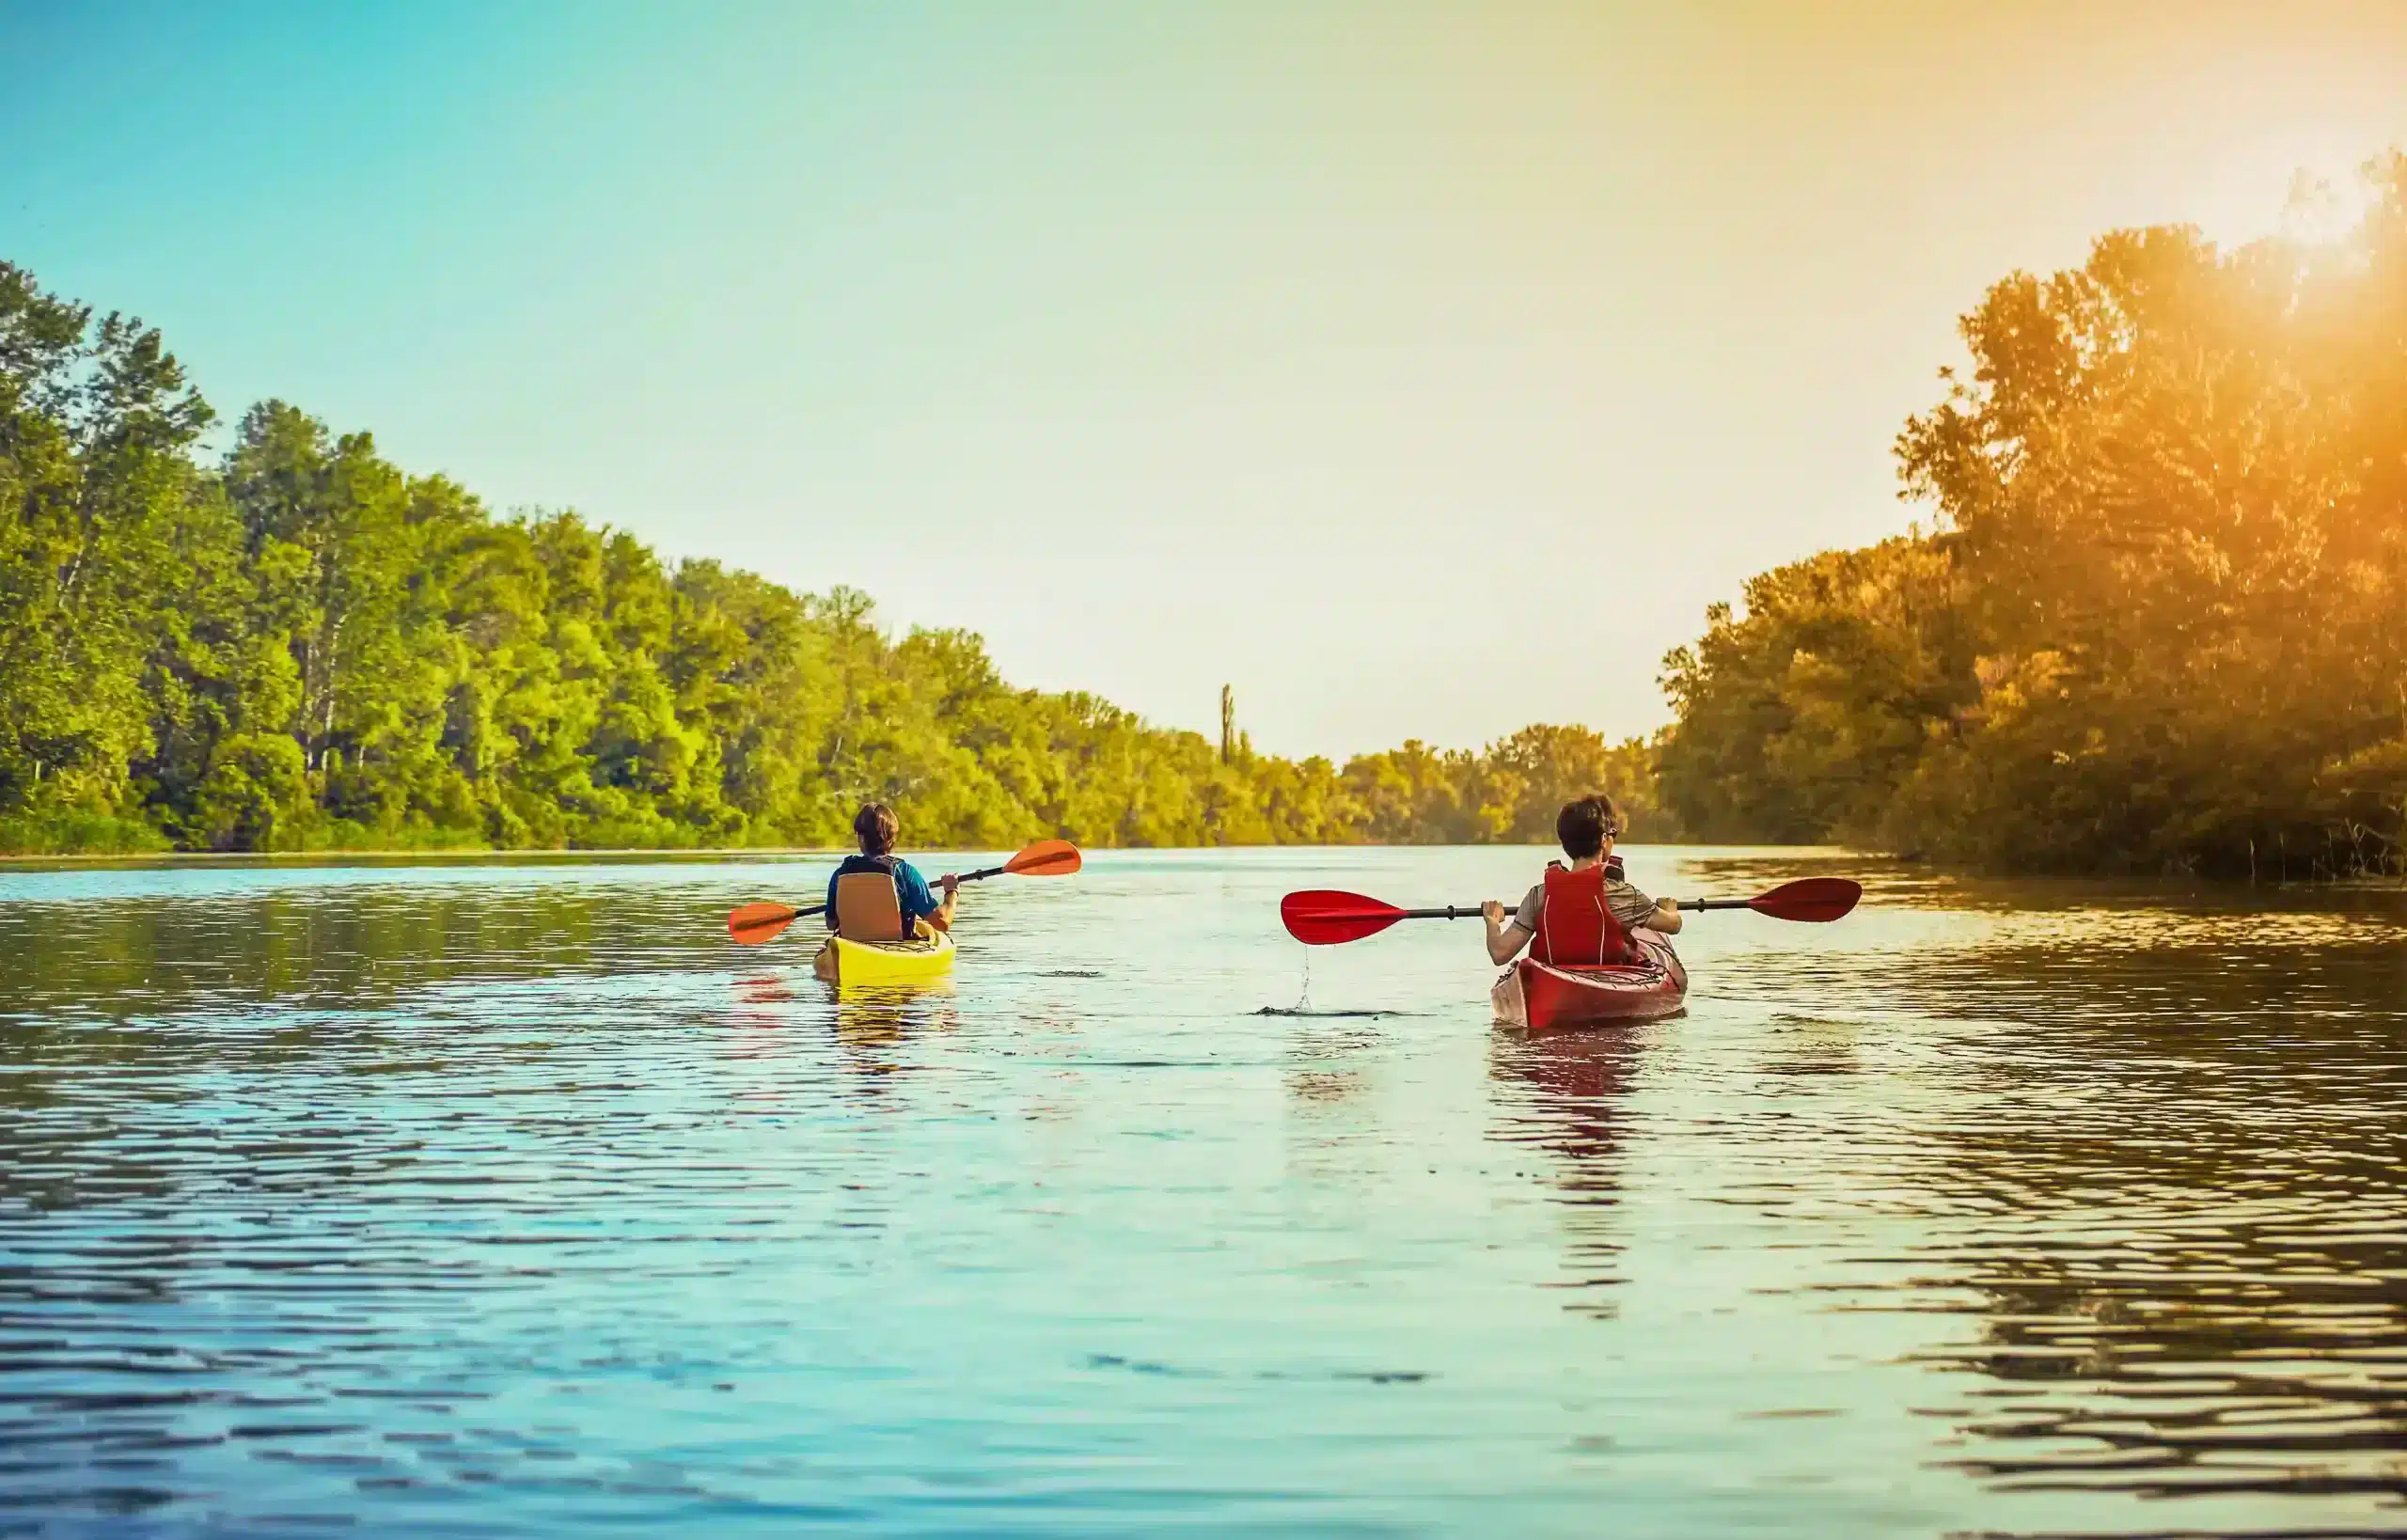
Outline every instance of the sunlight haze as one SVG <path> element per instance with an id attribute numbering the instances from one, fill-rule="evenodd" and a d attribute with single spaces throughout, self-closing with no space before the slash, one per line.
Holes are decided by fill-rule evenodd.
<path id="1" fill-rule="evenodd" d="M 2178 220 L 2236 242 L 2282 231 L 2297 172 L 2345 185 L 2359 162 L 2407 138 L 2407 5 L 937 7 L 77 7 L 3 5 L 0 36 L 0 253 L 59 291 L 157 323 L 227 422 L 259 398 L 285 398 L 418 472 L 445 470 L 497 509 L 573 506 L 680 556 L 715 558 L 801 589 L 864 589 L 888 622 L 976 630 L 1015 684 L 1092 690 L 1163 723 L 1213 731 L 1223 682 L 1261 749 L 1340 758 L 1408 739 L 1472 746 L 1536 720 L 1641 733 L 1665 721 L 1658 662 L 1754 572 L 1929 518 L 1897 500 L 1891 441 L 1961 354 L 1955 320 L 2007 272 L 2076 263 L 2102 229 Z"/>

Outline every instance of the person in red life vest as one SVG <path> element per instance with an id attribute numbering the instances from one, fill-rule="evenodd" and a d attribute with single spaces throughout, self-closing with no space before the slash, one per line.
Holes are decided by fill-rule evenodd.
<path id="1" fill-rule="evenodd" d="M 1653 899 L 1621 877 L 1612 851 L 1623 825 L 1619 811 L 1608 795 L 1598 793 L 1565 804 L 1557 817 L 1558 839 L 1571 865 L 1550 862 L 1541 883 L 1530 889 L 1516 912 L 1492 900 L 1483 904 L 1488 954 L 1500 966 L 1510 962 L 1528 944 L 1534 960 L 1555 966 L 1588 966 L 1627 963 L 1636 957 L 1628 932 L 1642 928 L 1667 935 L 1677 934 L 1683 921 L 1675 901 Z"/>

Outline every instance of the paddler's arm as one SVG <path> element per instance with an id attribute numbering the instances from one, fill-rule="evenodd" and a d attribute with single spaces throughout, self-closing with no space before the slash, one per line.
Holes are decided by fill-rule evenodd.
<path id="1" fill-rule="evenodd" d="M 1507 920 L 1508 912 L 1500 902 L 1488 901 L 1482 904 L 1482 913 L 1487 928 L 1487 947 L 1492 962 L 1500 966 L 1511 961 L 1530 940 L 1532 933 L 1514 920 Z"/>
<path id="2" fill-rule="evenodd" d="M 940 877 L 937 885 L 942 892 L 942 897 L 936 909 L 924 918 L 934 930 L 949 933 L 954 918 L 960 880 L 956 874 L 947 873 Z"/>
<path id="3" fill-rule="evenodd" d="M 1682 928 L 1683 920 L 1676 900 L 1667 898 L 1657 901 L 1653 913 L 1642 924 L 1664 935 L 1677 935 Z"/>

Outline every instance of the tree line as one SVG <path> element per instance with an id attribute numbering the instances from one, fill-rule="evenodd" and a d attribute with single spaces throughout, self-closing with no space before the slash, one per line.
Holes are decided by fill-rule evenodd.
<path id="1" fill-rule="evenodd" d="M 802 593 L 705 559 L 669 562 L 631 536 L 563 511 L 496 517 L 448 478 L 412 475 L 288 403 L 255 405 L 213 463 L 198 448 L 214 416 L 153 329 L 46 294 L 23 269 L 0 265 L 0 850 L 835 846 L 861 799 L 895 802 L 916 843 L 997 849 L 1046 834 L 1097 845 L 1548 841 L 1560 801 L 1602 786 L 1625 803 L 1637 840 L 1848 843 L 1989 869 L 2305 876 L 2407 869 L 2407 156 L 2368 167 L 2368 207 L 2343 238 L 2218 248 L 2186 227 L 2111 232 L 2078 269 L 2001 279 L 1960 323 L 1973 364 L 1896 441 L 1905 494 L 1935 510 L 1934 527 L 1763 573 L 1663 663 L 1675 723 L 1650 739 L 1613 742 L 1582 727 L 1534 725 L 1473 752 L 1413 743 L 1345 762 L 1260 755 L 1223 721 L 1222 741 L 1152 725 L 1091 695 L 1012 689 L 966 631 L 886 632 L 857 590 Z"/>
<path id="2" fill-rule="evenodd" d="M 382 457 L 369 433 L 341 433 L 283 401 L 253 406 L 214 462 L 200 448 L 215 417 L 154 329 L 48 294 L 24 270 L 0 263 L 0 850 L 28 851 L 836 846 L 862 799 L 896 803 L 917 844 L 1000 849 L 1044 834 L 1101 845 L 1533 840 L 1548 836 L 1556 802 L 1608 780 L 1644 793 L 1648 749 L 1573 727 L 1534 726 L 1473 754 L 1412 744 L 1345 764 L 1256 754 L 1249 741 L 1158 728 L 1092 696 L 1008 687 L 975 636 L 956 630 L 884 631 L 861 592 L 801 593 L 706 559 L 669 562 L 632 536 L 561 511 L 497 518 L 449 479 L 408 474 Z"/>
<path id="3" fill-rule="evenodd" d="M 1823 554 L 1752 579 L 1741 610 L 1716 605 L 1702 639 L 1665 659 L 1676 723 L 1657 746 L 1663 796 L 1690 830 L 1705 838 L 1849 842 L 1995 869 L 2304 876 L 2407 871 L 2407 164 L 2396 151 L 2365 169 L 2369 207 L 2341 239 L 2270 240 L 2223 251 L 2186 227 L 2124 230 L 2100 238 L 2080 268 L 2000 280 L 1960 324 L 1973 364 L 1896 441 L 1907 494 L 1936 506 L 1937 528 L 1858 550 Z"/>

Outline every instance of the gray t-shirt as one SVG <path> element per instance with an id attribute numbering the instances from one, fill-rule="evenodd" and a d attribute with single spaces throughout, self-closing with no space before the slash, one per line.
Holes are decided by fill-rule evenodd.
<path id="1" fill-rule="evenodd" d="M 1640 925 L 1654 913 L 1656 902 L 1630 883 L 1608 876 L 1604 885 L 1608 909 L 1626 929 Z M 1514 917 L 1514 922 L 1534 935 L 1537 930 L 1544 904 L 1545 886 L 1542 882 L 1530 889 Z"/>

